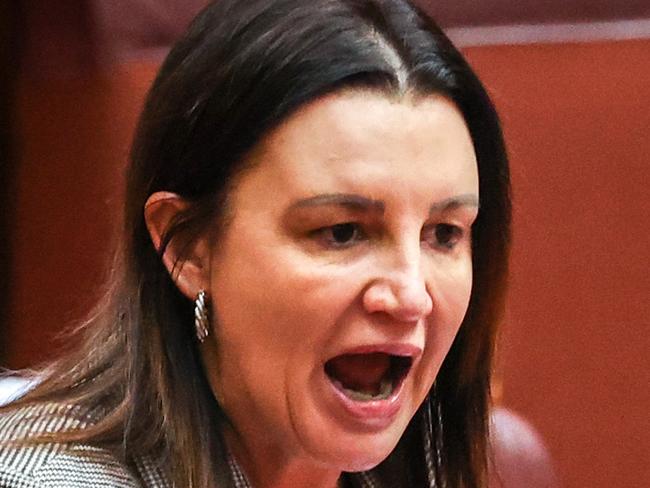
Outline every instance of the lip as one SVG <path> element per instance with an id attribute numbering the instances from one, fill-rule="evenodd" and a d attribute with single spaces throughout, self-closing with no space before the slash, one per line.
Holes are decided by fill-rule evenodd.
<path id="1" fill-rule="evenodd" d="M 338 410 L 343 412 L 346 417 L 366 427 L 373 429 L 381 429 L 390 425 L 400 410 L 404 401 L 404 386 L 417 360 L 422 355 L 422 348 L 411 344 L 399 343 L 395 344 L 383 344 L 361 345 L 345 349 L 333 357 L 346 354 L 360 354 L 381 353 L 412 358 L 410 370 L 394 387 L 389 397 L 379 400 L 360 401 L 354 400 L 347 396 L 332 380 L 325 372 L 323 367 L 323 376 L 328 385 L 329 394 Z"/>
<path id="2" fill-rule="evenodd" d="M 330 357 L 329 359 L 340 355 L 351 354 L 359 354 L 382 353 L 398 356 L 410 357 L 414 361 L 421 356 L 423 350 L 421 347 L 407 343 L 382 343 L 380 344 L 372 344 L 355 346 L 345 349 Z"/>

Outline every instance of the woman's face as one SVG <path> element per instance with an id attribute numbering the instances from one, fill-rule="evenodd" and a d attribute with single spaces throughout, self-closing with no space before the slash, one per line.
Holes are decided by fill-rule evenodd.
<path id="1" fill-rule="evenodd" d="M 472 284 L 471 226 L 478 212 L 478 172 L 472 142 L 462 117 L 451 101 L 439 96 L 395 101 L 375 92 L 350 91 L 331 95 L 307 105 L 267 136 L 251 155 L 252 168 L 239 177 L 230 195 L 232 218 L 225 233 L 212 248 L 209 286 L 214 314 L 211 339 L 204 345 L 203 357 L 214 392 L 235 427 L 228 438 L 237 451 L 286 459 L 298 457 L 341 470 L 364 470 L 381 462 L 393 449 L 429 390 L 466 312 Z"/>

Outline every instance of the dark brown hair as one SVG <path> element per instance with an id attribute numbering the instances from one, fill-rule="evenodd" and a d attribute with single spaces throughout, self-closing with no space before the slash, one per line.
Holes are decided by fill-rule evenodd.
<path id="1" fill-rule="evenodd" d="M 429 17 L 403 0 L 222 0 L 209 4 L 167 56 L 149 92 L 132 147 L 125 206 L 124 230 L 106 295 L 91 318 L 79 330 L 82 346 L 43 371 L 43 381 L 20 401 L 4 408 L 35 402 L 52 401 L 103 409 L 99 420 L 85 429 L 54 434 L 55 440 L 88 442 L 106 447 L 125 457 L 147 453 L 167 461 L 175 486 L 206 486 L 215 480 L 213 461 L 220 451 L 220 423 L 226 420 L 204 377 L 193 332 L 191 303 L 178 291 L 151 242 L 143 216 L 145 200 L 160 189 L 176 193 L 192 203 L 167 231 L 163 247 L 172 239 L 190 240 L 215 222 L 225 224 L 229 185 L 244 168 L 245 155 L 272 129 L 302 105 L 328 93 L 348 87 L 375 90 L 388 96 L 442 94 L 454 102 L 462 113 L 471 135 L 478 162 L 481 209 L 472 230 L 474 283 L 467 315 L 437 378 L 435 388 L 411 422 L 396 451 L 377 469 L 396 474 L 405 486 L 422 486 L 429 470 L 434 470 L 438 484 L 452 488 L 476 488 L 485 484 L 490 379 L 496 327 L 502 308 L 506 281 L 510 218 L 508 167 L 498 118 L 484 88 L 459 52 Z M 427 429 L 441 457 L 426 455 L 420 430 Z"/>

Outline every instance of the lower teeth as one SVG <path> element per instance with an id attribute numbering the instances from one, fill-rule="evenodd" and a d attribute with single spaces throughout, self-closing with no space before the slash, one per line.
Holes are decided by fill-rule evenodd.
<path id="1" fill-rule="evenodd" d="M 393 381 L 390 379 L 382 379 L 380 386 L 379 392 L 377 394 L 373 394 L 355 390 L 348 389 L 342 386 L 342 388 L 346 395 L 353 400 L 357 401 L 361 401 L 384 400 L 388 398 L 393 391 Z"/>

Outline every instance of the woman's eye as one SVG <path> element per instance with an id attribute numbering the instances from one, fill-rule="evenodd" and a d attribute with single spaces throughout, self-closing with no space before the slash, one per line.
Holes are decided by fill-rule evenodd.
<path id="1" fill-rule="evenodd" d="M 445 249 L 453 249 L 456 244 L 463 238 L 463 229 L 455 225 L 442 223 L 443 224 L 436 224 L 430 231 L 430 237 L 427 241 L 433 240 L 432 246 L 441 247 Z"/>
<path id="2" fill-rule="evenodd" d="M 315 232 L 316 236 L 325 241 L 328 246 L 337 247 L 345 247 L 353 244 L 363 239 L 364 236 L 360 226 L 354 223 L 342 223 L 319 229 Z"/>

